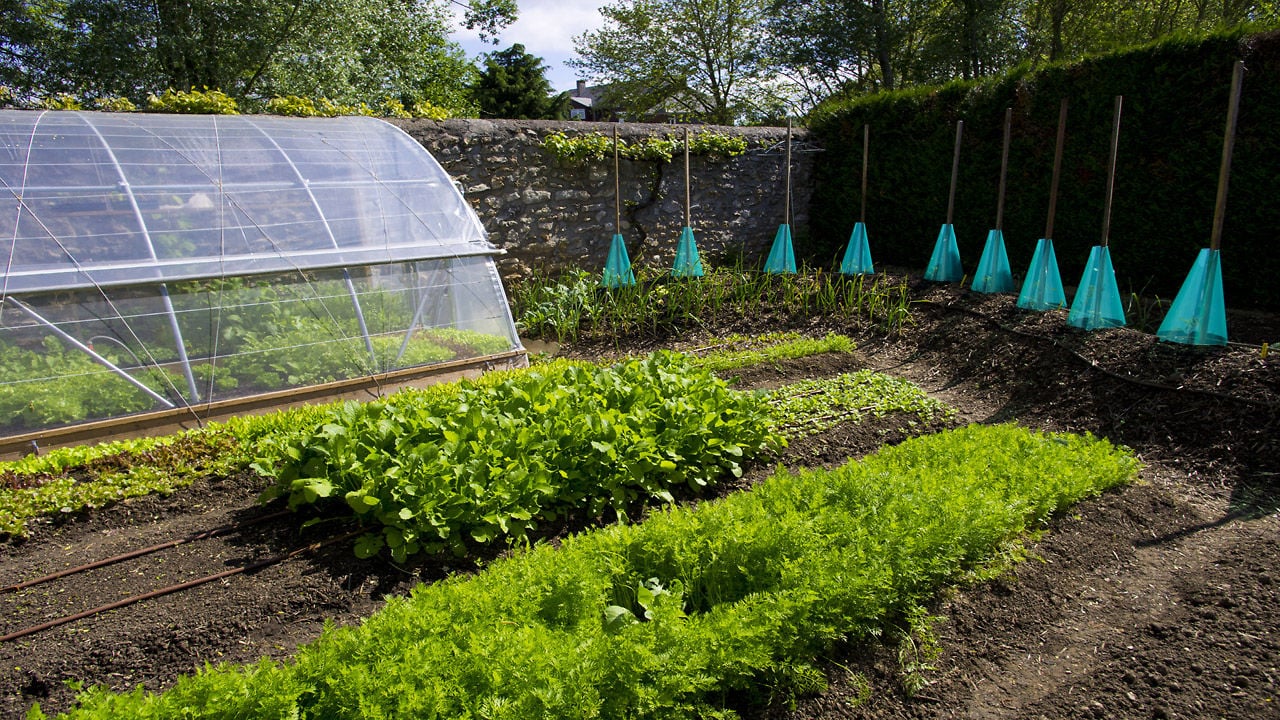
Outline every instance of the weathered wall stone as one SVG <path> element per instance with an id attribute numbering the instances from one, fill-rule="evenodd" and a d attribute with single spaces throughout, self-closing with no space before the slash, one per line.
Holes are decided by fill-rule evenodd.
<path id="1" fill-rule="evenodd" d="M 646 136 L 681 135 L 685 126 L 513 120 L 408 120 L 395 123 L 426 147 L 457 182 L 489 233 L 491 242 L 508 253 L 498 261 L 504 275 L 513 279 L 535 272 L 554 272 L 577 267 L 596 271 L 604 265 L 614 229 L 615 205 L 612 157 L 593 163 L 563 163 L 541 148 L 542 139 L 551 132 L 611 134 L 617 126 L 620 138 L 630 141 Z M 690 133 L 711 132 L 745 137 L 750 145 L 745 155 L 727 159 L 693 155 L 689 164 L 692 226 L 704 261 L 716 264 L 742 260 L 749 265 L 762 261 L 784 216 L 785 128 L 690 127 Z M 684 156 L 678 155 L 670 163 L 624 160 L 620 164 L 621 228 L 634 264 L 662 270 L 671 267 L 684 218 Z M 805 130 L 794 131 L 792 153 L 792 230 L 799 243 L 808 235 L 808 212 L 814 154 Z"/>

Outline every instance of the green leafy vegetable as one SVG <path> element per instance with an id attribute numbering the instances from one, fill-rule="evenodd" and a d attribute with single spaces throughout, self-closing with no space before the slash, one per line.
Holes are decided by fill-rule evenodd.
<path id="1" fill-rule="evenodd" d="M 673 501 L 673 490 L 682 486 L 698 491 L 725 474 L 741 476 L 742 463 L 781 439 L 769 430 L 769 417 L 760 398 L 728 389 L 724 382 L 680 355 L 665 352 L 607 367 L 568 364 L 550 365 L 484 384 L 464 382 L 449 392 L 401 394 L 384 401 L 336 406 L 314 425 L 268 442 L 254 468 L 277 481 L 263 498 L 286 496 L 293 507 L 339 497 L 363 520 L 381 526 L 382 539 L 394 558 L 402 559 L 420 550 L 463 549 L 467 539 L 484 544 L 498 538 L 521 539 L 542 519 L 580 510 L 594 516 L 609 508 L 623 519 L 638 501 Z"/>
<path id="2" fill-rule="evenodd" d="M 442 717 L 645 719 L 736 716 L 727 705 L 817 689 L 825 681 L 815 662 L 837 639 L 854 642 L 893 634 L 895 619 L 908 618 L 922 634 L 924 603 L 946 583 L 964 580 L 1070 503 L 1128 481 L 1139 465 L 1131 454 L 1094 438 L 1041 434 L 1010 426 L 974 426 L 911 440 L 833 471 L 780 472 L 747 493 L 654 514 L 642 524 L 614 526 L 568 539 L 558 548 L 540 546 L 493 564 L 479 574 L 418 587 L 410 598 L 395 598 L 359 626 L 331 627 L 288 663 L 208 667 L 158 695 L 140 689 L 121 696 L 97 687 L 82 694 L 70 718 L 349 718 Z M 906 660 L 917 670 L 930 660 L 927 649 Z"/>

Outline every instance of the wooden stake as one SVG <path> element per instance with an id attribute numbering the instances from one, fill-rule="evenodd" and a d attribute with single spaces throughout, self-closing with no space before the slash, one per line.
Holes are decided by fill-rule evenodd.
<path id="1" fill-rule="evenodd" d="M 861 199 L 860 222 L 865 223 L 866 200 L 868 185 L 868 168 L 869 146 L 869 124 L 864 124 L 862 165 L 861 184 Z"/>
<path id="2" fill-rule="evenodd" d="M 1065 135 L 1065 127 L 1068 105 L 1068 100 L 1064 97 L 1061 102 L 1050 191 L 1049 204 L 1044 238 L 1051 240 L 1052 238 L 1063 151 Z"/>
<path id="3" fill-rule="evenodd" d="M 620 182 L 618 136 L 618 130 L 616 124 L 614 125 L 613 132 L 614 166 L 615 184 L 615 234 L 621 234 L 620 221 L 620 208 L 621 204 L 620 193 Z"/>
<path id="4" fill-rule="evenodd" d="M 791 203 L 791 155 L 792 133 L 792 121 L 788 117 L 787 134 L 786 159 L 785 186 L 784 211 L 784 224 L 790 225 Z"/>
<path id="5" fill-rule="evenodd" d="M 691 204 L 690 181 L 690 164 L 689 131 L 687 127 L 684 130 L 684 165 L 685 175 L 684 179 L 685 183 L 685 227 L 691 227 Z"/>
<path id="6" fill-rule="evenodd" d="M 998 202 L 994 229 L 1002 231 L 1002 220 L 1005 202 L 1007 171 L 1011 139 L 1012 107 L 1006 109 L 1003 132 L 1003 141 L 998 191 Z"/>
<path id="7" fill-rule="evenodd" d="M 1104 216 L 1101 241 L 1101 247 L 1108 247 L 1115 172 L 1117 162 L 1118 146 L 1123 97 L 1118 95 L 1115 99 L 1113 129 L 1111 141 L 1104 211 Z"/>
<path id="8" fill-rule="evenodd" d="M 954 201 L 958 176 L 958 167 L 961 147 L 961 143 L 963 127 L 963 120 L 958 120 L 956 127 L 956 136 L 950 187 L 946 220 L 946 224 L 951 225 L 953 217 Z"/>
<path id="9" fill-rule="evenodd" d="M 1225 217 L 1225 209 L 1238 115 L 1244 69 L 1244 61 L 1237 61 L 1234 66 L 1220 172 L 1218 191 L 1215 206 L 1215 212 L 1210 244 L 1210 249 L 1214 251 L 1219 250 Z"/>

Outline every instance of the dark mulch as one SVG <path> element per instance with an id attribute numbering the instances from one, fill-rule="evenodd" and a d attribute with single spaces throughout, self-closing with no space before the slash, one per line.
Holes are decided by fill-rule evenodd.
<path id="1" fill-rule="evenodd" d="M 1139 484 L 1084 504 L 1054 521 L 1032 557 L 999 580 L 952 590 L 933 609 L 942 652 L 935 658 L 905 655 L 926 668 L 904 668 L 898 641 L 837 648 L 825 662 L 833 683 L 828 693 L 800 699 L 793 712 L 775 708 L 762 718 L 1280 718 L 1280 605 L 1276 573 L 1280 531 L 1280 363 L 1249 345 L 1202 349 L 1168 344 L 1126 328 L 1087 333 L 1066 326 L 1066 312 L 1032 313 L 1018 310 L 1009 296 L 985 297 L 948 286 L 918 286 L 917 325 L 899 339 L 866 339 L 861 348 L 871 366 L 909 378 L 957 405 L 974 422 L 1015 422 L 1044 429 L 1094 433 L 1132 447 L 1147 464 Z M 1248 337 L 1268 338 L 1275 328 L 1270 319 L 1254 315 L 1232 326 Z"/>
<path id="2" fill-rule="evenodd" d="M 1276 480 L 1280 456 L 1280 368 L 1251 344 L 1209 349 L 1169 345 L 1127 328 L 1086 333 L 1065 326 L 1065 312 L 1027 313 L 1014 308 L 1013 299 L 917 282 L 913 289 L 917 324 L 890 338 L 857 323 L 800 322 L 804 332 L 842 331 L 860 341 L 857 355 L 792 361 L 737 372 L 739 386 L 757 388 L 869 367 L 906 377 L 959 408 L 965 422 L 1015 422 L 1044 429 L 1094 433 L 1132 447 L 1147 464 L 1139 484 L 1085 503 L 1053 521 L 1026 561 L 998 580 L 947 591 L 933 609 L 941 654 L 903 665 L 897 635 L 835 648 L 822 662 L 832 681 L 827 692 L 746 712 L 757 718 L 853 718 L 1280 717 L 1279 497 Z M 352 624 L 376 609 L 387 595 L 474 568 L 474 562 L 432 557 L 407 565 L 354 559 L 348 542 L 253 572 L 0 644 L 0 718 L 20 718 L 35 700 L 47 710 L 66 709 L 73 696 L 65 681 L 158 689 L 207 662 L 282 659 L 318 635 L 325 621 Z M 3 545 L 2 585 L 75 564 L 253 517 L 277 508 L 255 504 L 261 481 L 249 474 L 200 483 L 166 498 L 142 498 L 43 525 L 29 541 Z M 4 632 L 164 585 L 286 551 L 346 530 L 338 520 L 302 529 L 299 517 L 254 524 L 227 536 L 1 597 Z M 746 487 L 778 463 L 790 466 L 838 464 L 914 433 L 902 417 L 845 426 L 799 441 L 719 492 Z M 582 343 L 574 353 L 599 356 L 671 346 L 696 347 L 712 342 L 704 331 L 665 341 Z M 1233 317 L 1233 335 L 1260 345 L 1277 327 L 1270 316 Z M 777 330 L 776 318 L 739 318 L 716 331 Z M 578 517 L 545 530 L 548 541 L 586 525 Z"/>

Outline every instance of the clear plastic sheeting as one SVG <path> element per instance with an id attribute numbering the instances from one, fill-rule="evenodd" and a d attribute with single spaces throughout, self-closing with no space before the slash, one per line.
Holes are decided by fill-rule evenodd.
<path id="1" fill-rule="evenodd" d="M 0 260 L 5 263 L 0 295 L 0 435 L 235 398 L 521 349 L 484 230 L 448 176 L 427 151 L 393 125 L 371 118 L 302 119 L 255 116 L 198 116 L 17 111 L 0 111 Z"/>
<path id="2" fill-rule="evenodd" d="M 7 261 L 3 292 L 10 293 L 194 279 L 298 269 L 326 268 L 491 252 L 482 227 L 443 169 L 420 145 L 389 123 L 366 117 L 307 119 L 260 116 L 211 116 L 70 112 L 0 111 L 0 255 Z"/>

